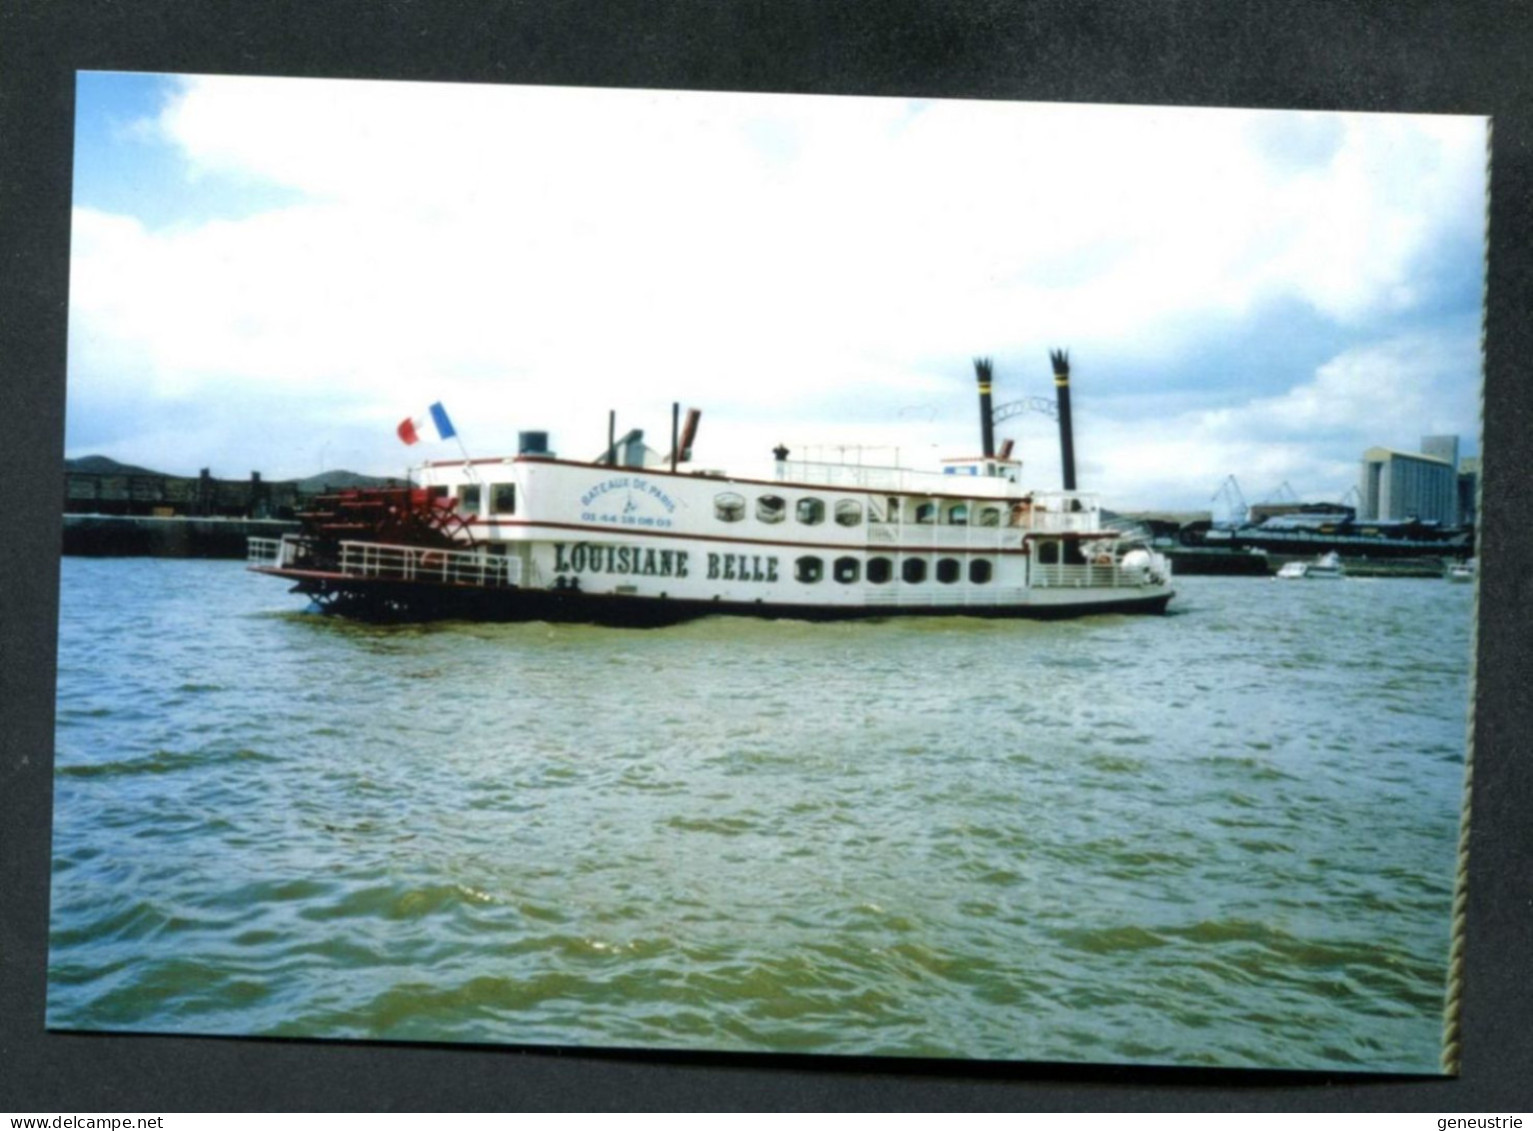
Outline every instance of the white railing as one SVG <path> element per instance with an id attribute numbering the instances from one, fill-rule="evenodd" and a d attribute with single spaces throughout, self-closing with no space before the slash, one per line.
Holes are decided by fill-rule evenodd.
<path id="1" fill-rule="evenodd" d="M 355 541 L 341 541 L 339 561 L 326 568 L 349 577 L 431 582 L 493 588 L 519 585 L 521 580 L 521 559 L 490 555 L 481 551 L 463 551 Z M 308 544 L 299 537 L 290 535 L 281 539 L 249 538 L 247 546 L 247 564 L 263 568 L 318 568 Z"/>
<path id="2" fill-rule="evenodd" d="M 1101 520 L 1097 498 L 1093 495 L 1062 491 L 1058 492 L 1033 492 L 1030 506 L 1021 515 L 1021 524 L 1031 531 L 1048 533 L 1071 532 L 1092 532 L 1101 528 Z"/>
<path id="3" fill-rule="evenodd" d="M 456 551 L 362 542 L 341 542 L 340 571 L 348 576 L 416 581 L 426 581 L 482 587 L 503 587 L 520 583 L 520 560 L 472 551 Z"/>
<path id="4" fill-rule="evenodd" d="M 285 538 L 248 537 L 247 542 L 247 565 L 268 568 L 279 568 L 289 563 L 284 552 L 289 543 Z"/>
<path id="5" fill-rule="evenodd" d="M 1017 604 L 1024 602 L 1026 590 L 1019 587 L 1006 586 L 958 587 L 948 588 L 932 583 L 910 585 L 892 581 L 886 585 L 865 590 L 864 605 L 871 607 L 957 607 Z"/>
<path id="6" fill-rule="evenodd" d="M 916 550 L 944 550 L 986 552 L 1020 545 L 1023 528 L 1017 527 L 927 523 L 872 523 L 867 525 L 867 542 L 871 545 L 898 545 Z"/>
<path id="7" fill-rule="evenodd" d="M 1040 563 L 1035 561 L 1031 566 L 1030 583 L 1037 588 L 1104 588 L 1137 587 L 1149 580 L 1145 570 L 1125 570 L 1115 565 L 1090 563 L 1086 564 Z"/>
<path id="8" fill-rule="evenodd" d="M 1011 480 L 1003 476 L 963 476 L 934 471 L 897 467 L 809 460 L 788 460 L 775 463 L 775 477 L 778 481 L 877 491 L 890 491 L 914 494 L 963 495 L 979 498 L 1002 498 L 1015 489 Z"/>

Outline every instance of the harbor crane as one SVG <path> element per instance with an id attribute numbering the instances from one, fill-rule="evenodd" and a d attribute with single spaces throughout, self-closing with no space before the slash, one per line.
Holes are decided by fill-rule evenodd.
<path id="1" fill-rule="evenodd" d="M 1264 502 L 1277 504 L 1285 502 L 1294 503 L 1299 503 L 1301 499 L 1288 481 L 1284 480 L 1279 486 L 1269 493 Z"/>
<path id="2" fill-rule="evenodd" d="M 1249 514 L 1249 509 L 1235 476 L 1231 473 L 1221 484 L 1219 489 L 1211 498 L 1211 502 L 1222 501 L 1229 516 L 1226 525 L 1233 527 L 1245 522 Z"/>

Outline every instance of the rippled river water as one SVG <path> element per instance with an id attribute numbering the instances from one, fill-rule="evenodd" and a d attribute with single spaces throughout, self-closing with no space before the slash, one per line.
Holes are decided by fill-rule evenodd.
<path id="1" fill-rule="evenodd" d="M 1437 1071 L 1466 733 L 1472 589 L 1429 579 L 1282 583 L 1242 578 L 1184 578 L 1171 615 L 1038 623 L 929 618 L 837 625 L 714 619 L 654 631 L 542 625 L 366 627 L 306 614 L 281 583 L 226 562 L 66 558 L 62 564 L 49 1021 L 53 1028 L 1269 1067 Z"/>

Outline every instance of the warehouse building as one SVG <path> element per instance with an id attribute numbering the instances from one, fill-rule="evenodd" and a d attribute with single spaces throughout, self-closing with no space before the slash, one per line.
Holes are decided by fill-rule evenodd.
<path id="1" fill-rule="evenodd" d="M 1457 465 L 1457 438 L 1429 437 L 1423 439 L 1424 449 L 1430 441 L 1432 450 L 1442 454 L 1411 453 L 1378 447 L 1368 449 L 1363 455 L 1361 470 L 1359 520 L 1397 520 L 1416 519 L 1451 526 L 1459 525 L 1459 477 Z"/>

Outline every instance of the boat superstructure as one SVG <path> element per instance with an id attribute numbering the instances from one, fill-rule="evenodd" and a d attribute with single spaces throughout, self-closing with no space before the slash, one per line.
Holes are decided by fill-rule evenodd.
<path id="1" fill-rule="evenodd" d="M 544 433 L 523 433 L 518 456 L 428 462 L 410 489 L 344 491 L 317 501 L 299 534 L 250 541 L 250 568 L 289 579 L 323 609 L 359 616 L 574 620 L 621 624 L 661 624 L 714 613 L 821 619 L 917 614 L 1050 617 L 1109 611 L 1163 611 L 1173 594 L 1169 563 L 1136 527 L 1107 520 L 1093 495 L 1077 491 L 1027 491 L 1019 484 L 1021 463 L 993 452 L 923 470 L 865 461 L 861 452 L 827 459 L 795 459 L 781 446 L 764 465 L 745 473 L 683 469 L 645 456 L 640 445 L 612 445 L 595 461 L 564 460 L 547 451 Z"/>

